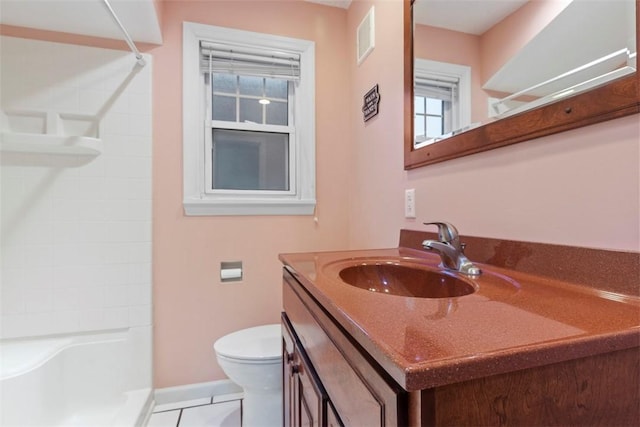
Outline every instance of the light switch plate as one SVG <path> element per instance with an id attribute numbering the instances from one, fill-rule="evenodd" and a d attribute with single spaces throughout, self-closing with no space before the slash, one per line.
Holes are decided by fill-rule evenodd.
<path id="1" fill-rule="evenodd" d="M 415 189 L 405 189 L 405 218 L 416 218 L 415 203 Z"/>

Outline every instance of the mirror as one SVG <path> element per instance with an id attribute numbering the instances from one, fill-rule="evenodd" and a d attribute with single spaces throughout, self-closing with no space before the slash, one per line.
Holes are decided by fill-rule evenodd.
<path id="1" fill-rule="evenodd" d="M 405 0 L 404 20 L 405 54 L 405 170 L 499 147 L 638 112 L 640 107 L 639 83 L 636 68 L 636 42 L 638 35 L 638 0 L 510 0 L 506 1 L 430 0 Z M 492 20 L 480 24 L 476 18 L 482 16 L 493 16 Z M 488 13 L 491 6 L 505 6 L 505 10 Z"/>

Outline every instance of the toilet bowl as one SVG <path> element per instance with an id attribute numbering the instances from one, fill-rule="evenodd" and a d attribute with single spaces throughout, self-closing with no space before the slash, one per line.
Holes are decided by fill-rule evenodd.
<path id="1" fill-rule="evenodd" d="M 269 427 L 282 425 L 282 348 L 281 327 L 278 323 L 245 329 L 223 336 L 214 343 L 214 348 L 219 365 L 227 376 L 244 390 L 244 395 L 242 409 L 242 425 L 246 427 Z"/>

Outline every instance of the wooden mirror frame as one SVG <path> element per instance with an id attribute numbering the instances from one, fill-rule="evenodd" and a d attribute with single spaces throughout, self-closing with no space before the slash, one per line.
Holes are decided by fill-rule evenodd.
<path id="1" fill-rule="evenodd" d="M 414 149 L 414 106 L 413 81 L 414 77 L 413 38 L 413 19 L 412 8 L 414 0 L 403 0 L 404 34 L 404 168 L 407 170 L 505 146 L 633 114 L 640 113 L 640 73 L 638 72 L 568 98 L 489 123 L 419 149 Z M 636 47 L 640 38 L 640 0 L 636 0 Z"/>

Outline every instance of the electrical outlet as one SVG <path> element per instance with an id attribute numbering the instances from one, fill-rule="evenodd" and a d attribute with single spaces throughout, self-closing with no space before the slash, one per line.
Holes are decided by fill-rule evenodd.
<path id="1" fill-rule="evenodd" d="M 416 218 L 415 205 L 415 189 L 405 189 L 405 218 Z"/>

